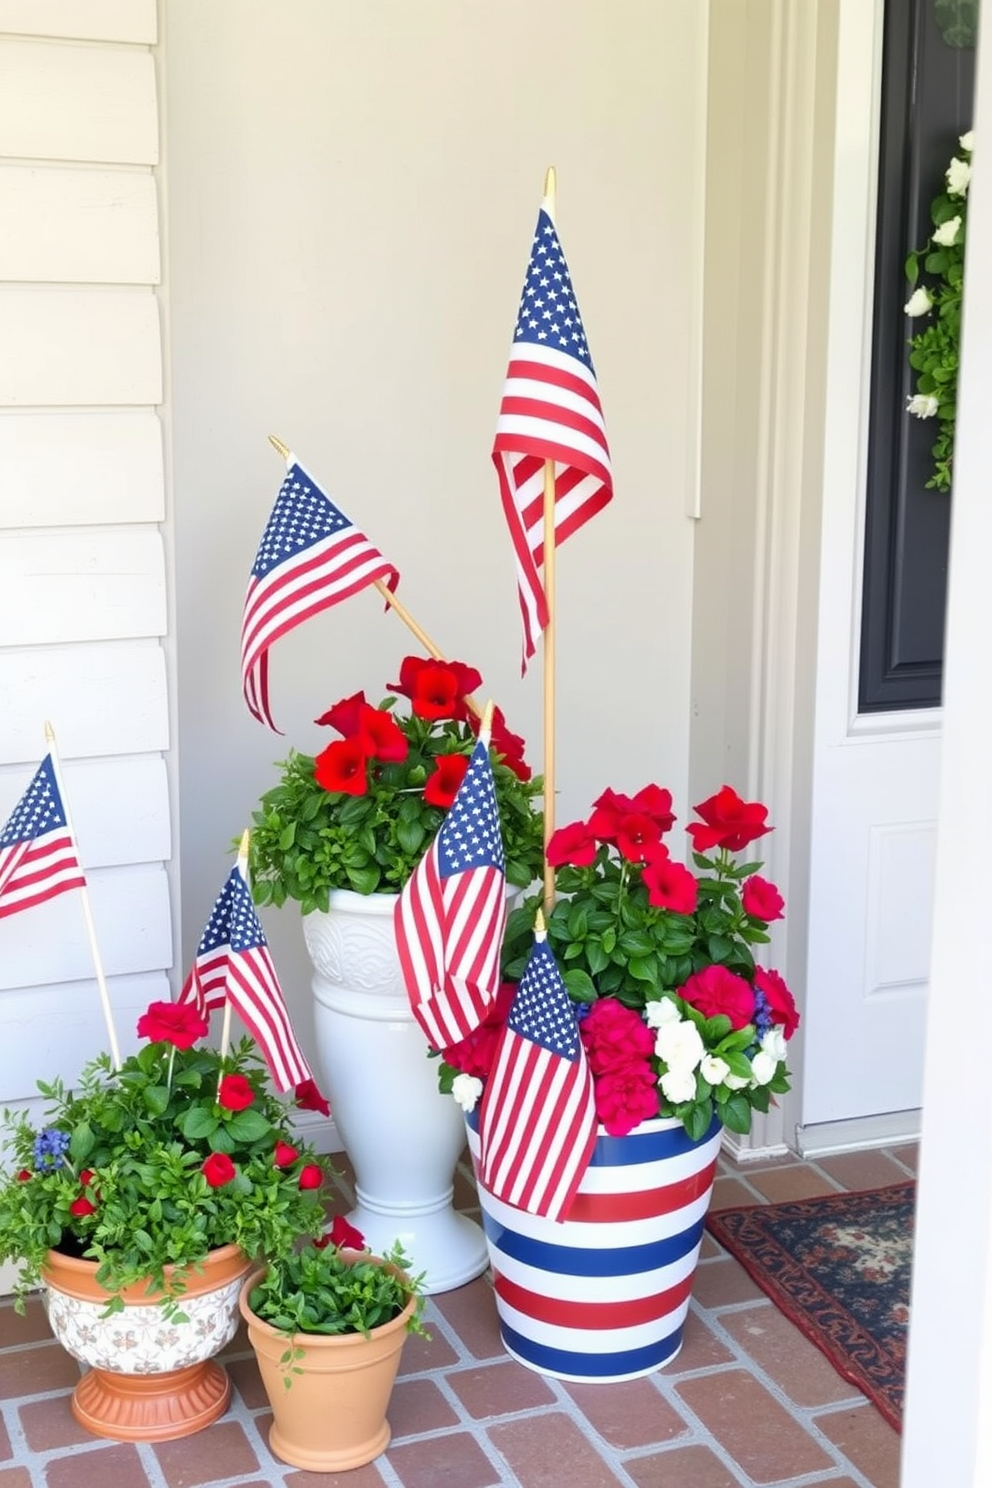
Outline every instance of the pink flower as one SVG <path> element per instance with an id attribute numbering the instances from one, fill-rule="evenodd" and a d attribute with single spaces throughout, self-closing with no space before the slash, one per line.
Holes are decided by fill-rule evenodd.
<path id="1" fill-rule="evenodd" d="M 784 1038 L 790 1039 L 799 1025 L 800 1017 L 793 997 L 784 980 L 777 971 L 758 967 L 755 973 L 755 982 L 764 995 L 774 1025 L 784 1025 Z"/>
<path id="2" fill-rule="evenodd" d="M 753 1021 L 755 1006 L 754 992 L 751 984 L 742 977 L 719 965 L 711 965 L 691 975 L 677 993 L 708 1019 L 723 1014 L 729 1018 L 733 1029 L 741 1029 Z"/>
<path id="3" fill-rule="evenodd" d="M 746 880 L 741 895 L 742 905 L 746 914 L 767 924 L 784 916 L 784 901 L 776 886 L 758 875 L 754 875 Z"/>
<path id="4" fill-rule="evenodd" d="M 657 1116 L 659 1108 L 657 1079 L 647 1062 L 635 1061 L 628 1064 L 607 1070 L 594 1080 L 594 1097 L 597 1117 L 611 1136 L 621 1136 L 628 1133 L 643 1120 Z"/>
<path id="5" fill-rule="evenodd" d="M 654 1049 L 654 1037 L 638 1012 L 626 1007 L 615 998 L 603 997 L 594 1003 L 580 1024 L 580 1033 L 591 1071 L 595 1076 L 605 1071 L 627 1066 L 649 1058 Z"/>

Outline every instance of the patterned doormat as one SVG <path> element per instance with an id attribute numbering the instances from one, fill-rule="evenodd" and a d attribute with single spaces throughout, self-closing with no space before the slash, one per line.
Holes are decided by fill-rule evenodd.
<path id="1" fill-rule="evenodd" d="M 842 1376 L 863 1390 L 893 1427 L 901 1431 L 912 1256 L 915 1184 L 913 1180 L 876 1190 L 823 1196 L 801 1201 L 723 1210 L 709 1214 L 706 1225 L 716 1240 L 735 1256 L 776 1305 L 822 1351 Z"/>

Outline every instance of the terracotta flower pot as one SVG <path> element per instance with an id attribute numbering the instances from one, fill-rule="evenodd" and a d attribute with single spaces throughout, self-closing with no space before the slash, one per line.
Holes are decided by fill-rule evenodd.
<path id="1" fill-rule="evenodd" d="M 198 1269 L 187 1270 L 181 1308 L 189 1322 L 171 1322 L 142 1283 L 123 1290 L 125 1311 L 103 1318 L 110 1296 L 95 1280 L 98 1263 L 50 1251 L 43 1269 L 43 1300 L 54 1335 L 72 1356 L 91 1367 L 76 1387 L 70 1404 L 74 1417 L 94 1435 L 124 1441 L 160 1441 L 191 1435 L 217 1419 L 226 1409 L 231 1391 L 230 1379 L 212 1357 L 230 1342 L 238 1326 L 238 1297 L 243 1279 L 253 1263 L 233 1244 L 213 1250 Z"/>
<path id="2" fill-rule="evenodd" d="M 368 1338 L 360 1333 L 333 1335 L 295 1333 L 292 1338 L 253 1314 L 247 1298 L 267 1271 L 263 1266 L 247 1277 L 241 1289 L 240 1304 L 274 1418 L 269 1434 L 269 1446 L 274 1455 L 288 1464 L 314 1472 L 334 1472 L 356 1468 L 371 1461 L 386 1449 L 392 1433 L 386 1415 L 415 1298 L 394 1319 L 372 1330 Z M 285 1358 L 288 1349 L 299 1351 L 288 1368 Z"/>

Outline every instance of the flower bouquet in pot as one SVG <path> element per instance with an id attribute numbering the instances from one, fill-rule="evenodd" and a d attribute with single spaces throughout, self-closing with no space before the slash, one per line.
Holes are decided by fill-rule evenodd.
<path id="1" fill-rule="evenodd" d="M 451 1102 L 441 1097 L 404 989 L 394 930 L 396 899 L 434 839 L 468 771 L 480 724 L 472 697 L 483 679 L 470 665 L 406 656 L 385 698 L 373 705 L 362 691 L 337 701 L 316 721 L 336 736 L 314 756 L 292 750 L 281 766 L 279 782 L 264 793 L 253 817 L 249 865 L 255 903 L 276 907 L 295 900 L 302 910 L 304 937 L 312 963 L 315 1024 L 321 1069 L 339 1133 L 356 1170 L 357 1205 L 349 1217 L 380 1254 L 400 1238 L 431 1292 L 461 1285 L 486 1268 L 486 1249 L 479 1227 L 452 1206 L 454 1169 L 464 1144 L 463 1122 Z M 527 888 L 543 870 L 542 782 L 526 763 L 524 743 L 495 712 L 489 753 L 502 825 L 508 885 Z M 406 1133 L 403 1147 L 394 1140 L 398 1129 Z"/>
<path id="2" fill-rule="evenodd" d="M 365 1246 L 364 1237 L 341 1216 L 336 1216 L 328 1235 L 255 1270 L 243 1283 L 239 1302 L 274 1416 L 268 1443 L 276 1456 L 292 1465 L 320 1473 L 346 1470 L 365 1464 L 384 1451 L 391 1437 L 386 1412 L 407 1332 L 426 1335 L 423 1325 L 423 1277 L 411 1274 L 407 1257 L 397 1244 L 386 1256 L 374 1256 Z"/>
<path id="3" fill-rule="evenodd" d="M 38 1083 L 46 1104 L 39 1127 L 23 1112 L 5 1112 L 5 1174 L 0 1183 L 0 1260 L 17 1263 L 16 1306 L 23 1311 L 27 1291 L 40 1283 L 53 1331 L 70 1353 L 91 1366 L 72 1399 L 74 1414 L 96 1434 L 132 1439 L 160 1439 L 198 1429 L 224 1409 L 231 1385 L 211 1357 L 228 1343 L 237 1326 L 237 1298 L 242 1278 L 258 1259 L 286 1254 L 302 1235 L 320 1236 L 325 1223 L 322 1191 L 326 1174 L 320 1158 L 294 1135 L 289 1106 L 271 1092 L 264 1063 L 251 1039 L 242 1039 L 225 1054 L 200 1042 L 208 1032 L 207 1021 L 188 1003 L 155 1002 L 137 1022 L 145 1046 L 116 1065 L 105 1052 L 88 1062 L 72 1090 L 60 1080 Z M 106 1428 L 106 1416 L 116 1408 L 121 1376 L 143 1381 L 144 1403 L 136 1399 L 134 1421 Z M 301 1087 L 297 1099 L 306 1106 L 309 1092 Z"/>

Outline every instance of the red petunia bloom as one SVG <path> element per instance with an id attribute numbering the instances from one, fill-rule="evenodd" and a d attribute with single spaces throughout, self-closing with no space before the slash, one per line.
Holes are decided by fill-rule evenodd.
<path id="1" fill-rule="evenodd" d="M 517 984 L 504 982 L 500 986 L 494 1003 L 482 1023 L 461 1041 L 441 1051 L 442 1057 L 447 1064 L 461 1072 L 484 1079 L 490 1074 L 495 1058 L 503 1027 L 509 1015 L 517 989 Z"/>
<path id="2" fill-rule="evenodd" d="M 409 656 L 401 662 L 399 683 L 388 685 L 388 690 L 409 697 L 413 714 L 428 721 L 465 720 L 469 711 L 465 702 L 466 697 L 481 685 L 481 673 L 459 661 L 441 661 Z"/>
<path id="3" fill-rule="evenodd" d="M 218 1104 L 225 1109 L 236 1112 L 245 1109 L 255 1101 L 255 1094 L 250 1083 L 243 1074 L 224 1074 L 219 1083 L 218 1096 Z"/>
<path id="4" fill-rule="evenodd" d="M 94 1171 L 89 1169 L 83 1169 L 79 1175 L 79 1182 L 85 1187 L 91 1185 L 95 1177 Z"/>
<path id="5" fill-rule="evenodd" d="M 686 828 L 697 852 L 704 853 L 715 847 L 722 847 L 732 852 L 740 850 L 772 829 L 766 822 L 767 808 L 758 802 L 748 803 L 743 801 L 731 787 L 725 785 L 714 795 L 693 808 L 702 818 L 702 823 L 690 823 Z"/>
<path id="6" fill-rule="evenodd" d="M 23 1168 L 16 1174 L 17 1181 L 22 1182 L 29 1181 L 33 1176 L 32 1172 L 27 1169 Z"/>
<path id="7" fill-rule="evenodd" d="M 753 875 L 747 879 L 743 887 L 741 898 L 742 906 L 746 914 L 767 924 L 783 917 L 784 911 L 784 900 L 776 886 L 758 875 Z"/>
<path id="8" fill-rule="evenodd" d="M 628 862 L 641 863 L 650 858 L 660 843 L 660 829 L 655 819 L 647 813 L 632 811 L 619 816 L 616 827 L 615 841 L 618 851 Z"/>
<path id="9" fill-rule="evenodd" d="M 626 1135 L 643 1120 L 658 1116 L 658 1085 L 651 1067 L 644 1061 L 636 1061 L 607 1071 L 597 1077 L 594 1086 L 594 1099 L 597 1118 L 612 1137 Z"/>
<path id="10" fill-rule="evenodd" d="M 626 1067 L 649 1059 L 654 1049 L 654 1036 L 638 1012 L 623 1005 L 616 998 L 602 997 L 594 1003 L 580 1023 L 580 1034 L 591 1072 L 597 1077 L 608 1070 Z"/>
<path id="11" fill-rule="evenodd" d="M 669 831 L 677 819 L 672 811 L 672 799 L 671 792 L 654 784 L 648 784 L 639 790 L 631 800 L 631 804 L 634 810 L 650 816 L 656 823 L 661 834 Z"/>
<path id="12" fill-rule="evenodd" d="M 367 753 L 359 736 L 333 742 L 315 758 L 314 778 L 321 787 L 329 792 L 338 792 L 358 796 L 367 794 Z"/>
<path id="13" fill-rule="evenodd" d="M 556 867 L 566 865 L 581 867 L 592 865 L 596 855 L 597 843 L 586 822 L 577 821 L 556 830 L 548 842 L 546 855 L 549 866 Z"/>
<path id="14" fill-rule="evenodd" d="M 314 720 L 317 725 L 334 727 L 346 740 L 359 732 L 362 710 L 368 705 L 364 690 L 336 702 L 327 712 Z"/>
<path id="15" fill-rule="evenodd" d="M 632 799 L 607 788 L 593 804 L 594 808 L 587 824 L 588 831 L 600 841 L 614 842 L 620 819 L 634 809 Z"/>
<path id="16" fill-rule="evenodd" d="M 197 1011 L 194 1005 L 187 1003 L 152 1002 L 139 1019 L 136 1030 L 139 1037 L 147 1038 L 153 1042 L 168 1042 L 181 1049 L 187 1049 L 208 1032 L 209 1024 Z"/>
<path id="17" fill-rule="evenodd" d="M 408 740 L 389 711 L 366 705 L 361 709 L 357 737 L 370 756 L 387 763 L 404 761 L 407 757 L 409 748 Z"/>
<path id="18" fill-rule="evenodd" d="M 289 1144 L 279 1140 L 276 1144 L 273 1159 L 273 1166 L 280 1168 L 290 1167 L 299 1158 L 298 1150 Z"/>
<path id="19" fill-rule="evenodd" d="M 729 1019 L 733 1029 L 741 1029 L 753 1021 L 755 1009 L 754 989 L 747 980 L 722 966 L 714 964 L 694 973 L 678 991 L 678 995 L 709 1019 L 724 1013 Z"/>
<path id="20" fill-rule="evenodd" d="M 306 1164 L 299 1174 L 299 1187 L 304 1190 L 320 1188 L 324 1181 L 324 1174 L 322 1168 L 315 1164 Z"/>
<path id="21" fill-rule="evenodd" d="M 209 1185 L 215 1188 L 224 1186 L 236 1177 L 236 1168 L 231 1158 L 226 1153 L 212 1152 L 202 1164 L 202 1171 Z"/>
<path id="22" fill-rule="evenodd" d="M 526 782 L 532 778 L 532 771 L 524 757 L 526 745 L 523 738 L 508 729 L 502 709 L 495 705 L 493 712 L 490 741 L 491 748 L 502 762 L 515 773 L 521 781 Z M 481 720 L 472 713 L 467 720 L 474 735 L 478 735 Z"/>
<path id="23" fill-rule="evenodd" d="M 313 1079 L 311 1078 L 298 1083 L 295 1090 L 295 1103 L 299 1109 L 319 1112 L 325 1116 L 330 1116 L 330 1106 L 326 1098 L 322 1095 Z"/>
<path id="24" fill-rule="evenodd" d="M 443 809 L 450 808 L 469 768 L 470 760 L 467 755 L 457 753 L 437 756 L 435 771 L 429 776 L 424 788 L 424 799 L 430 804 Z"/>
<path id="25" fill-rule="evenodd" d="M 365 1238 L 361 1232 L 347 1221 L 343 1215 L 335 1215 L 333 1219 L 330 1234 L 330 1239 L 335 1246 L 355 1250 L 364 1250 L 366 1245 Z"/>
<path id="26" fill-rule="evenodd" d="M 784 1025 L 784 1036 L 786 1040 L 790 1039 L 799 1025 L 800 1017 L 793 997 L 784 980 L 777 971 L 758 967 L 755 973 L 755 982 L 764 995 L 773 1024 Z"/>
<path id="27" fill-rule="evenodd" d="M 652 856 L 643 869 L 642 878 L 648 892 L 648 901 L 651 906 L 670 910 L 676 913 L 688 915 L 695 911 L 698 895 L 698 884 L 696 878 L 687 868 L 671 859 L 664 849 Z"/>
<path id="28" fill-rule="evenodd" d="M 90 1199 L 85 1196 L 79 1196 L 69 1204 L 69 1212 L 75 1217 L 79 1218 L 86 1217 L 96 1212 L 97 1207 Z"/>

